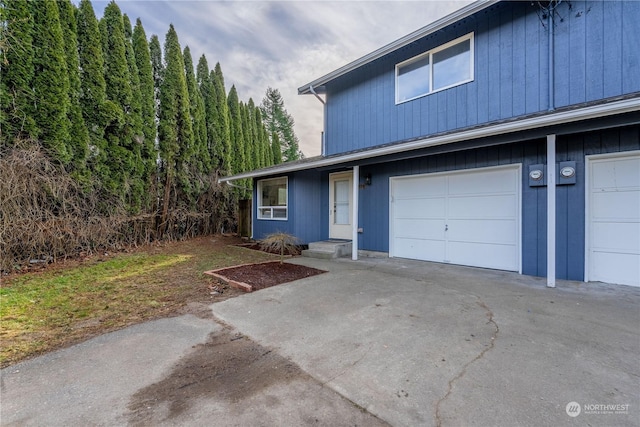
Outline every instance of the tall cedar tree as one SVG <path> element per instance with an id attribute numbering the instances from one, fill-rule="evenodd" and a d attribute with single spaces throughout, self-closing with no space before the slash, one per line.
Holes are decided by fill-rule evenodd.
<path id="1" fill-rule="evenodd" d="M 298 139 L 294 132 L 294 120 L 288 113 L 284 107 L 284 102 L 279 90 L 269 87 L 266 92 L 261 105 L 262 116 L 273 144 L 274 135 L 277 134 L 282 146 L 282 156 L 286 162 L 296 160 L 302 157 L 299 147 Z"/>
<path id="2" fill-rule="evenodd" d="M 184 70 L 184 63 L 178 37 L 172 24 L 165 39 L 164 51 L 165 65 L 160 87 L 159 124 L 159 147 L 163 170 L 164 186 L 162 216 L 162 224 L 166 223 L 170 205 L 171 189 L 178 183 L 183 195 L 188 197 L 191 193 L 190 182 L 188 174 L 188 162 L 193 154 L 193 131 L 191 126 L 189 96 Z"/>
<path id="3" fill-rule="evenodd" d="M 219 170 L 223 173 L 231 173 L 233 170 L 233 159 L 235 151 L 232 151 L 231 140 L 231 121 L 223 75 L 220 63 L 216 63 L 214 70 L 210 73 L 210 80 L 213 84 L 215 96 L 214 106 L 216 112 L 214 116 L 215 125 L 213 127 L 215 132 L 214 141 L 217 147 L 215 151 L 219 156 Z"/>
<path id="4" fill-rule="evenodd" d="M 207 148 L 207 129 L 205 105 L 197 84 L 193 66 L 193 62 L 189 47 L 185 46 L 183 53 L 183 58 L 185 65 L 185 72 L 186 82 L 189 94 L 190 104 L 190 113 L 194 135 L 194 147 L 195 157 L 193 160 L 193 166 L 195 166 L 195 172 L 202 174 L 208 174 L 211 169 L 209 151 Z"/>
<path id="5" fill-rule="evenodd" d="M 89 157 L 87 161 L 90 169 L 100 180 L 109 173 L 105 165 L 107 161 L 106 144 L 104 138 L 104 131 L 114 105 L 106 100 L 106 83 L 104 77 L 104 63 L 98 23 L 90 0 L 81 0 L 77 13 L 77 31 L 81 86 L 80 101 L 83 117 L 89 133 Z"/>
<path id="6" fill-rule="evenodd" d="M 72 164 L 75 176 L 79 179 L 88 182 L 86 163 L 89 147 L 89 134 L 82 113 L 82 107 L 80 101 L 81 92 L 80 67 L 78 52 L 76 13 L 75 7 L 70 0 L 59 0 L 58 4 L 60 15 L 60 20 L 63 33 L 65 36 L 65 51 L 69 84 L 69 106 L 67 117 L 70 124 L 70 133 L 69 146 L 72 156 Z"/>
<path id="7" fill-rule="evenodd" d="M 141 133 L 141 121 L 134 118 L 133 108 L 134 98 L 131 85 L 131 76 L 127 59 L 126 39 L 123 18 L 120 10 L 115 2 L 110 2 L 105 9 L 103 17 L 100 22 L 100 26 L 105 64 L 104 74 L 105 78 L 107 99 L 115 105 L 114 114 L 105 131 L 105 138 L 107 142 L 107 165 L 109 172 L 103 179 L 103 184 L 110 193 L 119 197 L 132 209 L 136 212 L 140 201 L 139 187 L 136 183 L 136 161 L 139 157 L 140 146 L 139 141 Z"/>
<path id="8" fill-rule="evenodd" d="M 252 98 L 250 98 L 247 107 L 247 116 L 248 124 L 250 131 L 250 141 L 252 149 L 253 165 L 252 169 L 258 169 L 264 167 L 262 160 L 262 150 L 263 148 L 260 142 L 259 133 L 259 128 L 256 124 L 255 119 L 255 111 L 256 109 L 255 104 Z"/>
<path id="9" fill-rule="evenodd" d="M 202 55 L 199 60 L 196 69 L 196 81 L 204 106 L 204 111 L 207 136 L 206 146 L 208 153 L 210 164 L 210 170 L 214 170 L 218 169 L 220 156 L 217 150 L 217 146 L 214 139 L 216 134 L 214 127 L 216 123 L 215 94 L 214 87 L 210 77 L 210 73 L 206 56 Z"/>
<path id="10" fill-rule="evenodd" d="M 37 138 L 37 128 L 34 116 L 34 98 L 31 84 L 34 77 L 34 52 L 32 34 L 34 25 L 29 0 L 17 0 L 9 2 L 4 2 L 0 19 L 4 24 L 1 29 L 0 48 L 2 59 L 0 63 L 0 136 L 2 145 L 8 144 L 12 145 L 15 138 Z"/>
<path id="11" fill-rule="evenodd" d="M 273 164 L 278 164 L 282 163 L 282 150 L 278 133 L 274 133 L 273 135 L 272 133 L 271 150 L 273 158 Z"/>
<path id="12" fill-rule="evenodd" d="M 67 71 L 65 51 L 57 4 L 55 0 L 43 0 L 29 3 L 33 13 L 34 29 L 33 33 L 34 59 L 34 77 L 32 84 L 35 105 L 34 118 L 39 127 L 38 139 L 52 154 L 56 158 L 66 164 L 71 160 L 72 154 L 67 144 L 69 140 L 69 123 L 67 119 L 67 113 L 69 109 L 69 81 Z"/>
<path id="13" fill-rule="evenodd" d="M 228 95 L 227 100 L 229 110 L 230 126 L 230 136 L 231 148 L 234 154 L 232 160 L 233 161 L 232 168 L 233 173 L 240 173 L 247 170 L 247 164 L 245 147 L 242 123 L 242 115 L 239 101 L 235 85 L 233 85 Z"/>
<path id="14" fill-rule="evenodd" d="M 132 40 L 140 87 L 140 101 L 142 120 L 142 126 L 143 140 L 141 150 L 141 155 L 144 166 L 142 176 L 147 188 L 152 187 L 156 169 L 156 156 L 155 143 L 157 134 L 154 81 L 149 46 L 141 20 L 137 19 L 136 24 L 133 31 Z M 153 198 L 152 192 L 149 192 L 149 197 Z M 154 200 L 148 200 L 149 204 Z"/>
<path id="15" fill-rule="evenodd" d="M 152 70 L 155 90 L 156 108 L 158 108 L 159 104 L 159 92 L 164 72 L 164 65 L 162 59 L 162 52 L 161 47 L 158 36 L 154 34 L 150 39 L 149 46 Z"/>

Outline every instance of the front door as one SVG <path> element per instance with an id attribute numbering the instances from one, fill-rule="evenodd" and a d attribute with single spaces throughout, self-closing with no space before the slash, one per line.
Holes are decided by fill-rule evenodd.
<path id="1" fill-rule="evenodd" d="M 353 174 L 350 170 L 349 172 L 334 173 L 329 175 L 329 238 L 352 240 L 352 215 L 353 181 Z"/>

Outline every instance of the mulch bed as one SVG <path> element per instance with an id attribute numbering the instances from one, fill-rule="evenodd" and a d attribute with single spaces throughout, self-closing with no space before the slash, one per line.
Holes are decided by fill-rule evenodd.
<path id="1" fill-rule="evenodd" d="M 281 263 L 277 261 L 245 265 L 204 272 L 207 274 L 214 276 L 223 282 L 248 292 L 263 289 L 280 284 L 324 273 L 325 271 L 305 266 L 287 263 Z"/>

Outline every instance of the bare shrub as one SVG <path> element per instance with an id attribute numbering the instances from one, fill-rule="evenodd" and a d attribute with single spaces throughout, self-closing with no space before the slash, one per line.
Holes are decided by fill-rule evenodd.
<path id="1" fill-rule="evenodd" d="M 298 238 L 290 234 L 282 232 L 276 232 L 268 235 L 259 242 L 261 249 L 268 252 L 279 253 L 280 255 L 280 263 L 283 264 L 284 253 L 299 253 L 299 248 L 298 244 L 299 242 Z"/>
<path id="2" fill-rule="evenodd" d="M 201 195 L 196 209 L 176 208 L 170 210 L 164 223 L 160 225 L 160 217 L 156 211 L 131 215 L 120 200 L 114 197 L 105 196 L 94 183 L 81 184 L 60 164 L 55 162 L 36 144 L 26 144 L 26 148 L 0 148 L 0 273 L 17 270 L 30 263 L 48 262 L 107 249 L 116 250 L 160 240 L 180 240 L 219 232 L 223 226 L 231 227 L 236 223 L 231 215 L 224 215 L 229 195 L 215 182 L 216 176 L 207 177 L 210 190 Z M 167 230 L 160 236 L 157 230 Z"/>

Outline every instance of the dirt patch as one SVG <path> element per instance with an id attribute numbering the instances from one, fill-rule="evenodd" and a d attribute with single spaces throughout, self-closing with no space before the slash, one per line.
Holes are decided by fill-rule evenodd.
<path id="1" fill-rule="evenodd" d="M 277 383 L 286 384 L 295 379 L 309 377 L 298 366 L 272 351 L 252 341 L 240 334 L 225 330 L 211 335 L 206 343 L 195 346 L 194 352 L 180 360 L 166 378 L 139 391 L 133 396 L 128 406 L 130 423 L 136 425 L 150 425 L 156 422 L 171 420 L 186 411 L 201 398 L 223 400 L 233 403 L 237 403 Z M 158 420 L 158 414 L 163 414 L 164 420 Z M 168 406 L 168 415 L 165 411 Z"/>
<path id="2" fill-rule="evenodd" d="M 326 271 L 300 265 L 276 261 L 270 262 L 246 265 L 216 270 L 207 273 L 222 280 L 227 283 L 240 288 L 246 291 L 253 291 L 263 289 L 280 284 L 324 273 Z"/>

